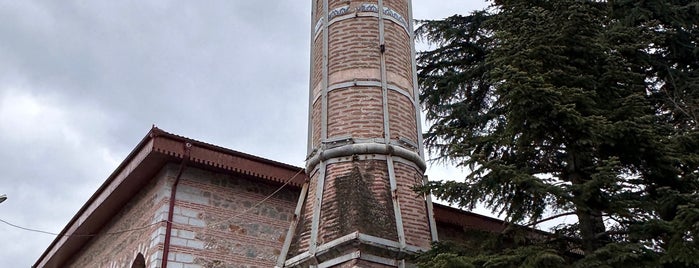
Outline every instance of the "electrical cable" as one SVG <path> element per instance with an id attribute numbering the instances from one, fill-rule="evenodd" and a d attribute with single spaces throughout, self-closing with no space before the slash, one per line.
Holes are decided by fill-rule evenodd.
<path id="1" fill-rule="evenodd" d="M 85 237 L 93 237 L 99 235 L 112 235 L 141 230 L 151 227 L 157 224 L 163 223 L 167 223 L 167 220 L 161 220 L 144 226 L 112 232 L 108 232 L 103 234 L 72 234 L 74 233 L 66 234 L 54 233 L 52 232 L 29 228 L 10 223 L 10 222 L 0 219 L 0 222 L 12 227 L 27 231 L 35 232 L 49 235 L 58 236 Z M 204 227 L 200 227 L 190 226 L 191 227 L 208 229 L 209 227 L 217 225 L 226 222 L 228 222 L 247 213 L 261 205 L 269 199 L 275 195 L 285 187 L 295 178 L 305 170 L 301 168 L 298 172 L 291 177 L 282 185 L 273 192 L 249 208 L 241 212 L 223 220 L 208 224 Z"/>
<path id="2" fill-rule="evenodd" d="M 225 222 L 229 222 L 234 219 L 239 217 L 251 211 L 261 205 L 280 191 L 287 185 L 302 172 L 305 170 L 301 169 L 297 172 L 297 173 L 290 178 L 282 185 L 272 193 L 267 196 L 249 208 L 243 211 L 228 218 L 215 222 L 206 225 L 207 230 L 208 228 Z"/>
<path id="3" fill-rule="evenodd" d="M 83 237 L 91 237 L 96 236 L 101 234 L 64 234 L 56 233 L 35 229 L 20 226 L 1 219 L 0 218 L 0 222 L 4 223 L 12 227 L 28 231 L 46 234 L 56 236 L 62 236 Z M 128 229 L 112 232 L 108 232 L 101 235 L 112 235 L 141 230 L 155 225 L 161 223 L 167 222 L 167 220 L 162 220 L 144 226 Z"/>

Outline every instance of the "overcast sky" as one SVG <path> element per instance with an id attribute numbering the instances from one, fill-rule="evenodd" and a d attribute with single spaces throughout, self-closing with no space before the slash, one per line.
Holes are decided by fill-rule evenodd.
<path id="1" fill-rule="evenodd" d="M 8 199 L 0 205 L 0 219 L 25 227 L 59 233 L 69 220 L 149 130 L 152 124 L 170 132 L 236 150 L 303 167 L 305 156 L 309 51 L 310 0 L 245 1 L 239 0 L 213 1 L 27 1 L 0 0 L 0 194 L 7 194 Z M 0 223 L 0 267 L 30 267 L 55 237 L 50 235 L 25 231 Z M 485 2 L 466 0 L 413 0 L 416 19 L 440 18 L 486 6 Z M 428 173 L 432 179 L 450 174 L 441 168 L 432 168 Z"/>

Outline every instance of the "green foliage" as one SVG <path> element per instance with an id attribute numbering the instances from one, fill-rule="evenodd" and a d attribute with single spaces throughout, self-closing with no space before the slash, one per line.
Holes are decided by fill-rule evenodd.
<path id="1" fill-rule="evenodd" d="M 618 267 L 636 264 L 652 267 L 699 267 L 699 223 L 699 31 L 699 2 L 686 0 L 655 1 L 498 0 L 487 10 L 473 12 L 467 16 L 456 15 L 440 21 L 423 21 L 416 31 L 423 39 L 437 46 L 418 55 L 418 76 L 427 119 L 433 124 L 425 135 L 426 147 L 439 155 L 439 160 L 452 162 L 471 171 L 464 181 L 436 181 L 421 190 L 460 206 L 470 208 L 483 204 L 514 223 L 537 224 L 548 213 L 567 213 L 577 215 L 578 223 L 560 226 L 554 233 L 564 235 L 566 242 L 556 247 L 545 246 L 550 240 L 521 243 L 516 240 L 506 246 L 480 249 L 477 255 L 447 251 L 431 256 L 428 267 L 533 267 L 545 263 L 573 263 L 580 267 Z M 584 252 L 578 259 L 566 255 L 577 250 Z"/>
<path id="2" fill-rule="evenodd" d="M 457 244 L 446 242 L 435 243 L 432 250 L 419 256 L 416 260 L 419 267 L 432 268 L 474 268 L 478 267 L 501 268 L 517 267 L 536 268 L 547 268 L 566 267 L 566 259 L 553 249 L 545 246 L 536 245 L 524 246 L 514 249 L 497 249 L 491 242 L 503 237 L 493 236 L 490 241 L 486 241 L 483 245 L 467 252 Z"/>

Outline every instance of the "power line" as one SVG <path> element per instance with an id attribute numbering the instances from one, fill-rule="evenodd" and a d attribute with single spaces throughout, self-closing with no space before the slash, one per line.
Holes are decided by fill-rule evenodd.
<path id="1" fill-rule="evenodd" d="M 56 236 L 62 236 L 85 237 L 91 237 L 96 236 L 101 234 L 73 234 L 75 233 L 65 234 L 55 233 L 41 230 L 29 228 L 10 223 L 10 222 L 0 219 L 0 222 L 4 223 L 12 227 L 28 231 L 46 234 Z M 167 222 L 167 220 L 162 220 L 144 226 L 128 229 L 112 232 L 108 232 L 101 235 L 111 235 L 120 234 L 128 232 L 136 231 L 148 228 L 157 224 Z"/>
<path id="2" fill-rule="evenodd" d="M 303 168 L 296 173 L 296 174 L 291 177 L 282 185 L 272 193 L 267 196 L 266 197 L 249 208 L 241 212 L 230 217 L 213 223 L 207 224 L 206 228 L 220 224 L 225 222 L 229 222 L 234 219 L 239 217 L 251 211 L 259 206 L 265 202 L 270 198 L 280 191 L 287 185 L 303 171 Z"/>
<path id="3" fill-rule="evenodd" d="M 4 220 L 0 219 L 0 222 L 2 222 L 12 227 L 28 231 L 40 233 L 57 236 L 60 235 L 57 233 L 53 233 L 51 232 L 34 229 L 28 228 L 13 224 Z"/>
<path id="4" fill-rule="evenodd" d="M 100 234 L 76 234 L 72 233 L 66 234 L 55 233 L 47 231 L 36 229 L 29 228 L 17 225 L 4 220 L 0 218 L 0 222 L 12 227 L 27 231 L 39 233 L 56 236 L 88 237 L 93 237 L 99 235 L 113 235 L 136 231 L 145 229 L 161 223 L 167 223 L 167 220 L 163 220 L 152 223 L 144 226 L 128 229 Z M 279 187 L 273 192 L 249 208 L 235 215 L 220 221 L 215 222 L 203 227 L 189 226 L 191 227 L 198 228 L 207 229 L 211 226 L 217 225 L 221 223 L 228 222 L 234 219 L 246 214 L 264 203 L 269 199 L 275 195 L 285 187 L 295 178 L 305 170 L 300 169 L 297 173 L 285 181 L 285 183 Z"/>

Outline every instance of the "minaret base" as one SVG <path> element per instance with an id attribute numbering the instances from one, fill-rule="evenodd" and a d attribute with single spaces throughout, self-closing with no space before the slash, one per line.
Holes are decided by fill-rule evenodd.
<path id="1" fill-rule="evenodd" d="M 400 243 L 398 242 L 356 232 L 318 246 L 315 252 L 306 251 L 285 261 L 284 267 L 317 267 L 317 268 L 330 267 L 413 267 L 407 263 L 405 259 L 411 255 L 426 251 L 426 249 L 410 246 L 404 248 L 400 248 Z"/>

